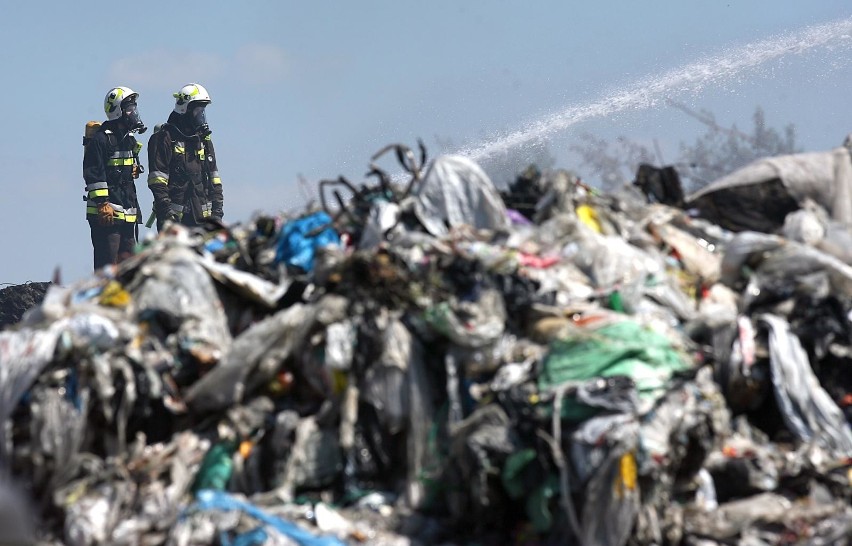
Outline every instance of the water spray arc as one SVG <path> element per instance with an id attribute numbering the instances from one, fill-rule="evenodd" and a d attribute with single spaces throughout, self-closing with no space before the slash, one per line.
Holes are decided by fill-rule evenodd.
<path id="1" fill-rule="evenodd" d="M 764 40 L 753 42 L 716 56 L 706 58 L 672 70 L 659 76 L 647 77 L 621 90 L 609 94 L 596 101 L 572 106 L 528 124 L 522 128 L 481 143 L 460 149 L 456 153 L 479 161 L 533 141 L 538 141 L 586 120 L 602 117 L 622 111 L 652 108 L 670 96 L 682 93 L 697 93 L 709 85 L 719 84 L 747 70 L 782 57 L 799 54 L 822 47 L 834 46 L 845 49 L 852 48 L 852 17 L 824 24 L 811 26 L 799 31 Z"/>

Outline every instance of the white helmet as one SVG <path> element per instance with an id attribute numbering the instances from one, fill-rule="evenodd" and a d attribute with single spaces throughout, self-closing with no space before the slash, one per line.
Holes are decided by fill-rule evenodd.
<path id="1" fill-rule="evenodd" d="M 122 114 L 121 104 L 130 99 L 134 100 L 140 95 L 128 87 L 121 86 L 110 89 L 107 93 L 104 100 L 104 110 L 108 120 L 114 120 L 120 118 Z"/>
<path id="2" fill-rule="evenodd" d="M 208 92 L 202 85 L 195 83 L 189 83 L 181 88 L 179 91 L 173 94 L 176 99 L 176 103 L 173 111 L 179 114 L 185 114 L 190 103 L 198 101 L 199 102 L 210 103 L 212 102 Z"/>

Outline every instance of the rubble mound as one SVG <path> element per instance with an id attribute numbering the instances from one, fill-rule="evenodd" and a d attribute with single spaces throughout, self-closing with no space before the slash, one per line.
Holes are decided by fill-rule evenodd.
<path id="1" fill-rule="evenodd" d="M 7 286 L 0 288 L 0 330 L 20 321 L 26 311 L 37 305 L 42 301 L 47 290 L 51 283 L 47 282 L 28 282 L 23 284 Z"/>

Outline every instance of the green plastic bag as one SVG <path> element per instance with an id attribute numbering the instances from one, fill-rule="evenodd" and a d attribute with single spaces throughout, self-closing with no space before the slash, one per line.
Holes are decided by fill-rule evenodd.
<path id="1" fill-rule="evenodd" d="M 554 341 L 545 359 L 538 380 L 539 391 L 547 391 L 567 382 L 580 382 L 598 377 L 627 376 L 634 381 L 640 398 L 653 400 L 661 396 L 674 374 L 692 367 L 690 359 L 672 345 L 668 338 L 631 320 L 625 320 L 603 326 L 582 335 Z M 569 398 L 564 401 L 562 416 L 567 419 L 582 420 L 589 418 L 595 411 L 591 408 Z"/>

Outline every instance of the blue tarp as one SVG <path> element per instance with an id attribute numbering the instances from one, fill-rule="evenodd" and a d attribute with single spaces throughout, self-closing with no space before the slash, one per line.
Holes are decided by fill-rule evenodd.
<path id="1" fill-rule="evenodd" d="M 229 511 L 240 510 L 269 527 L 296 541 L 300 546 L 346 546 L 346 543 L 335 537 L 325 536 L 316 536 L 295 524 L 272 515 L 268 514 L 256 506 L 222 491 L 210 490 L 202 490 L 197 493 L 195 508 L 202 510 L 216 510 Z M 253 544 L 255 540 L 266 534 L 261 528 L 256 528 L 241 540 L 239 536 L 233 544 Z"/>
<path id="2" fill-rule="evenodd" d="M 282 227 L 276 253 L 276 262 L 285 264 L 292 267 L 298 267 L 307 272 L 311 272 L 313 268 L 314 257 L 316 249 L 328 245 L 340 245 L 339 235 L 331 225 L 331 218 L 327 213 L 320 211 L 287 223 Z"/>

